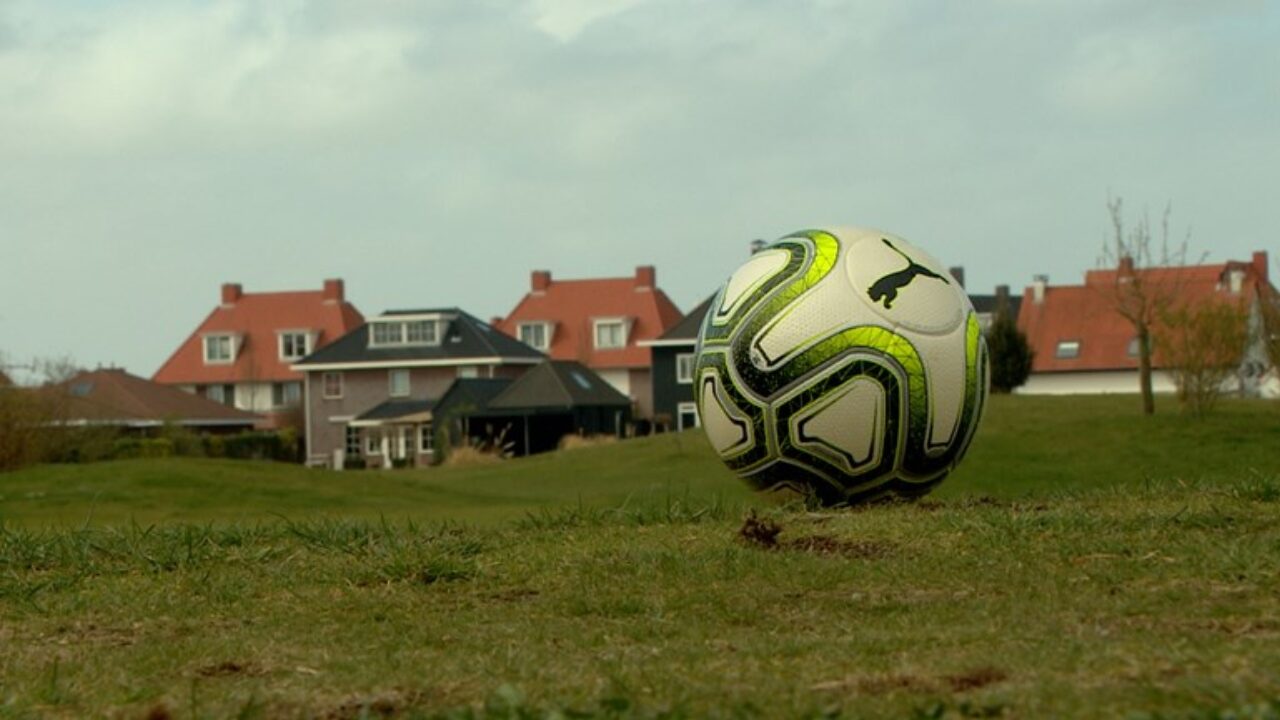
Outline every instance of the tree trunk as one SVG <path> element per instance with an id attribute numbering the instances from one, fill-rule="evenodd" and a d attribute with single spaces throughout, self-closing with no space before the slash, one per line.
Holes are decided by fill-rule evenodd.
<path id="1" fill-rule="evenodd" d="M 1153 415 L 1155 411 L 1152 381 L 1150 330 L 1145 324 L 1138 324 L 1139 364 L 1139 377 L 1143 411 L 1143 415 Z"/>

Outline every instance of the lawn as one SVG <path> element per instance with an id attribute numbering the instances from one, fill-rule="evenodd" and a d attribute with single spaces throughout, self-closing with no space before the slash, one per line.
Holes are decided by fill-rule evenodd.
<path id="1" fill-rule="evenodd" d="M 1203 424 L 1171 414 L 1140 418 L 1133 398 L 997 398 L 965 466 L 933 496 L 916 504 L 816 513 L 747 495 L 717 464 L 698 435 L 671 435 L 490 466 L 411 472 L 340 473 L 215 461 L 146 461 L 32 469 L 0 478 L 0 717 L 921 717 L 1275 717 L 1280 708 L 1280 411 L 1274 404 L 1235 402 Z"/>

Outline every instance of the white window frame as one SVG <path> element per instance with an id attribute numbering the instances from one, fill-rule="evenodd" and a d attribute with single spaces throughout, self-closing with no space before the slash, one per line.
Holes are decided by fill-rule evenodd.
<path id="1" fill-rule="evenodd" d="M 452 316 L 427 315 L 429 316 L 407 316 L 390 318 L 380 318 L 369 322 L 368 342 L 369 348 L 438 346 L 442 344 L 442 338 L 447 322 Z M 411 339 L 411 327 L 418 330 L 418 337 Z M 380 329 L 385 337 L 379 340 Z"/>
<path id="2" fill-rule="evenodd" d="M 479 378 L 480 376 L 479 366 L 473 365 L 458 365 L 456 372 L 456 377 L 461 378 Z"/>
<path id="3" fill-rule="evenodd" d="M 345 383 L 344 375 L 342 371 L 327 371 L 322 373 L 321 382 L 322 394 L 322 398 L 328 400 L 343 398 Z M 336 378 L 337 392 L 333 394 L 330 393 L 329 379 Z"/>
<path id="4" fill-rule="evenodd" d="M 676 380 L 677 384 L 692 384 L 696 357 L 696 353 L 678 353 L 675 358 Z"/>
<path id="5" fill-rule="evenodd" d="M 1075 359 L 1079 358 L 1082 344 L 1081 340 L 1060 340 L 1055 347 L 1055 359 Z"/>
<path id="6" fill-rule="evenodd" d="M 230 407 L 236 407 L 236 385 L 229 383 L 215 383 L 210 385 L 206 386 L 204 396 L 208 399 L 214 402 Z M 215 388 L 218 397 L 214 397 L 215 393 Z M 228 398 L 228 390 L 231 390 Z"/>
<path id="7" fill-rule="evenodd" d="M 681 431 L 691 429 L 684 426 L 683 420 L 686 413 L 692 413 L 694 417 L 694 424 L 692 427 L 700 427 L 700 416 L 695 402 L 682 402 L 677 404 L 676 418 L 677 430 Z"/>
<path id="8" fill-rule="evenodd" d="M 411 373 L 409 369 L 398 368 L 388 369 L 388 397 L 395 398 L 402 398 L 411 396 Z M 395 378 L 401 376 L 401 373 L 404 378 L 404 389 L 402 393 L 397 393 L 396 383 Z"/>
<path id="9" fill-rule="evenodd" d="M 272 382 L 271 389 L 271 402 L 273 408 L 286 408 L 295 406 L 301 404 L 303 391 L 301 383 L 293 381 Z M 297 389 L 297 395 L 291 401 L 289 397 L 289 387 L 293 387 Z"/>
<path id="10" fill-rule="evenodd" d="M 311 333 L 304 330 L 286 330 L 278 332 L 278 347 L 279 359 L 286 361 L 293 361 L 301 359 L 310 354 L 312 347 Z M 294 354 L 286 353 L 286 347 L 289 343 L 293 345 Z M 301 338 L 301 352 L 298 353 L 297 342 Z"/>
<path id="11" fill-rule="evenodd" d="M 530 322 L 522 322 L 517 325 L 517 339 L 529 346 L 540 351 L 546 352 L 550 348 L 551 340 L 551 323 L 543 321 L 532 321 Z M 542 338 L 541 343 L 537 343 L 531 342 L 525 338 L 526 331 L 540 331 Z"/>
<path id="12" fill-rule="evenodd" d="M 432 424 L 427 423 L 419 426 L 418 450 L 419 454 L 434 454 L 434 429 Z"/>
<path id="13" fill-rule="evenodd" d="M 232 334 L 222 333 L 203 335 L 202 342 L 204 365 L 227 365 L 234 363 L 237 347 L 236 336 Z M 226 357 L 212 357 L 210 352 L 211 346 L 211 341 L 226 341 Z"/>
<path id="14" fill-rule="evenodd" d="M 593 345 L 596 350 L 604 350 L 623 349 L 627 347 L 629 330 L 628 323 L 626 318 L 600 318 L 593 321 Z M 619 328 L 619 344 L 602 344 L 600 334 L 602 328 L 616 326 Z"/>
<path id="15" fill-rule="evenodd" d="M 380 433 L 374 433 L 367 430 L 363 432 L 364 438 L 364 456 L 382 456 L 381 448 L 382 440 Z"/>

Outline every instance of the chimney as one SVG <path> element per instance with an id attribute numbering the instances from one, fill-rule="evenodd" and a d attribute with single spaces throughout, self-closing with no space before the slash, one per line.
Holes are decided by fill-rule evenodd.
<path id="1" fill-rule="evenodd" d="M 951 275 L 955 280 L 961 289 L 965 289 L 965 277 L 964 268 L 961 266 L 950 267 L 949 271 Z"/>
<path id="2" fill-rule="evenodd" d="M 761 239 L 755 239 L 751 241 L 749 246 L 751 256 L 759 252 L 765 248 L 767 244 L 765 240 Z"/>
<path id="3" fill-rule="evenodd" d="M 499 328 L 503 321 L 503 318 L 499 316 L 492 316 L 489 322 L 490 326 L 494 328 Z"/>
<path id="4" fill-rule="evenodd" d="M 654 266 L 648 265 L 643 266 L 637 266 L 635 274 L 635 279 L 636 289 L 654 289 L 656 282 L 656 271 Z"/>
<path id="5" fill-rule="evenodd" d="M 999 313 L 1007 311 L 1009 306 L 1010 287 L 1007 285 L 997 285 L 995 289 L 995 304 L 996 312 Z"/>
<path id="6" fill-rule="evenodd" d="M 225 306 L 234 305 L 243 295 L 242 285 L 235 283 L 224 283 L 221 288 L 221 304 Z"/>
<path id="7" fill-rule="evenodd" d="M 1135 266 L 1133 257 L 1130 255 L 1124 255 L 1119 259 L 1118 272 L 1119 276 L 1123 277 L 1128 276 L 1130 277 L 1134 275 L 1135 271 Z"/>
<path id="8" fill-rule="evenodd" d="M 1255 273 L 1260 283 L 1264 286 L 1269 282 L 1269 264 L 1268 253 L 1265 251 L 1257 251 L 1252 254 L 1252 263 L 1254 267 Z"/>
<path id="9" fill-rule="evenodd" d="M 1043 303 L 1049 278 L 1048 275 L 1042 274 L 1033 276 L 1032 289 L 1034 303 L 1038 305 Z"/>
<path id="10" fill-rule="evenodd" d="M 340 303 L 345 300 L 344 280 L 340 279 L 325 279 L 323 286 L 323 292 L 322 297 L 325 302 Z"/>
<path id="11" fill-rule="evenodd" d="M 536 270 L 531 272 L 531 288 L 532 292 L 539 294 L 545 293 L 551 282 L 551 275 L 550 271 L 542 270 Z"/>

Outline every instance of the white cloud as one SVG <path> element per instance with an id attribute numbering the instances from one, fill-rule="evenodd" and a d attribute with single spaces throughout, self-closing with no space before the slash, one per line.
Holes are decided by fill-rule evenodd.
<path id="1" fill-rule="evenodd" d="M 625 12 L 641 4 L 644 0 L 532 0 L 530 8 L 535 26 L 543 32 L 561 42 L 569 42 L 592 24 Z"/>

